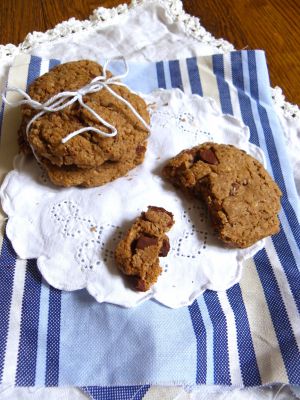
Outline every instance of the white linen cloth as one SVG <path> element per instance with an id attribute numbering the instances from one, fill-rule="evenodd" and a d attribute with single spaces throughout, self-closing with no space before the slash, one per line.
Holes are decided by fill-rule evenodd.
<path id="1" fill-rule="evenodd" d="M 121 53 L 140 60 L 152 60 L 164 58 L 174 58 L 181 56 L 199 55 L 219 51 L 220 47 L 214 47 L 208 39 L 207 44 L 200 43 L 194 37 L 187 37 L 186 22 L 172 19 L 172 14 L 167 10 L 170 2 L 165 2 L 164 6 L 159 2 L 146 2 L 139 7 L 139 12 L 131 10 L 129 15 L 118 16 L 115 12 L 115 20 L 102 23 L 92 29 L 88 28 L 85 34 L 81 28 L 89 24 L 76 21 L 63 24 L 55 34 L 51 33 L 46 39 L 43 35 L 31 35 L 28 40 L 33 47 L 32 51 L 36 54 L 65 59 L 75 59 L 80 53 L 84 57 L 92 56 L 94 46 L 102 46 L 105 50 L 106 55 L 114 56 Z M 172 399 L 178 397 L 173 388 L 168 393 L 168 389 L 157 388 L 160 397 L 167 393 L 168 398 Z M 262 399 L 261 388 L 257 391 L 247 389 L 252 398 Z M 7 172 L 11 167 L 11 156 L 5 169 L 0 172 Z M 226 398 L 237 398 L 236 389 L 232 396 L 226 391 Z M 292 123 L 291 133 L 294 126 L 300 126 L 295 119 Z M 153 398 L 159 398 L 152 393 L 157 389 L 153 387 L 148 394 L 153 394 Z M 2 76 L 5 76 L 6 70 L 5 65 L 2 65 Z M 58 38 L 62 32 L 67 34 L 66 38 Z M 74 28 L 79 32 L 74 34 L 68 35 Z M 272 396 L 266 398 L 274 398 L 278 389 L 277 388 Z M 118 24 L 122 25 L 122 29 L 118 29 Z M 38 36 L 44 44 L 39 43 Z M 112 15 L 107 11 L 109 19 Z M 54 38 L 56 39 L 51 43 L 49 41 Z M 281 399 L 281 392 L 277 398 Z M 97 18 L 97 12 L 93 15 Z M 95 41 L 90 39 L 94 36 Z M 220 394 L 215 398 L 220 398 Z M 295 143 L 293 136 L 292 142 Z"/>

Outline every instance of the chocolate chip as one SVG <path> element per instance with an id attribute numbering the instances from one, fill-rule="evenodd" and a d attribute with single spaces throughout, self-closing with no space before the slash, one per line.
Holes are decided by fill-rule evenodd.
<path id="1" fill-rule="evenodd" d="M 138 145 L 136 148 L 136 154 L 139 155 L 144 154 L 146 149 L 146 147 L 141 145 Z"/>
<path id="2" fill-rule="evenodd" d="M 164 239 L 163 242 L 162 246 L 160 250 L 159 257 L 166 257 L 170 249 L 170 244 L 168 239 Z"/>
<path id="3" fill-rule="evenodd" d="M 136 281 L 135 282 L 135 286 L 136 290 L 144 292 L 148 290 L 145 280 L 142 279 L 137 277 Z"/>
<path id="4" fill-rule="evenodd" d="M 132 254 L 135 254 L 136 252 L 136 248 L 137 240 L 133 240 L 131 244 L 131 250 Z"/>
<path id="5" fill-rule="evenodd" d="M 196 162 L 200 160 L 206 163 L 214 165 L 217 165 L 219 162 L 215 154 L 212 149 L 206 149 L 202 150 L 199 150 L 194 158 L 194 162 Z"/>
<path id="6" fill-rule="evenodd" d="M 158 243 L 158 239 L 154 237 L 152 237 L 145 235 L 142 234 L 141 236 L 137 238 L 135 246 L 136 249 L 143 250 L 148 247 L 157 245 Z"/>
<path id="7" fill-rule="evenodd" d="M 242 186 L 243 184 L 244 186 L 248 184 L 248 179 L 244 179 L 242 182 Z"/>
<path id="8" fill-rule="evenodd" d="M 240 186 L 239 184 L 235 182 L 236 183 L 234 183 L 231 185 L 230 194 L 232 196 L 236 195 L 238 190 Z"/>

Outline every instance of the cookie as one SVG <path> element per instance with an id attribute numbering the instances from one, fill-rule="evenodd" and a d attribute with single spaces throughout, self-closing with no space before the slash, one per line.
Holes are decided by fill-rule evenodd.
<path id="1" fill-rule="evenodd" d="M 262 238 L 275 234 L 279 231 L 278 213 L 280 208 L 281 191 L 260 162 L 245 152 L 231 145 L 218 144 L 207 142 L 193 148 L 183 151 L 169 161 L 163 170 L 163 175 L 177 187 L 203 200 L 206 204 L 214 227 L 221 240 L 232 247 L 245 248 L 250 246 Z"/>
<path id="2" fill-rule="evenodd" d="M 160 207 L 149 206 L 147 211 L 142 213 L 136 220 L 123 239 L 119 243 L 115 251 L 115 258 L 120 270 L 126 275 L 130 277 L 136 290 L 141 291 L 147 291 L 157 280 L 162 270 L 159 264 L 159 257 L 166 257 L 170 248 L 169 240 L 166 234 L 174 224 L 173 214 Z"/>
<path id="3" fill-rule="evenodd" d="M 22 107 L 23 118 L 19 131 L 19 143 L 21 150 L 28 153 L 32 147 L 37 157 L 49 161 L 53 166 L 62 167 L 76 167 L 84 169 L 99 167 L 107 161 L 117 162 L 129 151 L 145 141 L 148 135 L 148 131 L 127 106 L 115 97 L 104 88 L 97 92 L 88 94 L 83 97 L 84 102 L 104 119 L 118 130 L 118 134 L 113 137 L 107 138 L 93 132 L 85 132 L 74 137 L 64 144 L 60 141 L 70 133 L 79 129 L 90 126 L 109 132 L 108 128 L 104 126 L 90 113 L 76 101 L 71 105 L 60 111 L 52 113 L 46 113 L 31 124 L 27 138 L 26 129 L 27 124 L 37 111 L 27 106 Z M 94 61 L 82 60 L 68 63 L 57 66 L 47 73 L 36 79 L 29 87 L 29 94 L 35 101 L 44 102 L 59 92 L 68 91 L 76 91 L 84 86 L 97 76 L 102 75 L 103 71 L 102 67 Z M 114 85 L 109 85 L 113 90 L 131 104 L 145 121 L 149 124 L 150 118 L 144 100 L 125 87 Z M 109 71 L 106 76 L 111 77 Z"/>
<path id="4" fill-rule="evenodd" d="M 81 169 L 74 165 L 72 166 L 58 167 L 52 164 L 47 160 L 42 160 L 42 163 L 48 174 L 49 179 L 54 185 L 66 187 L 74 186 L 91 187 L 101 186 L 102 185 L 112 181 L 125 175 L 131 170 L 143 162 L 146 150 L 146 142 L 132 149 L 119 161 L 114 162 L 110 161 L 104 162 L 101 166 L 89 169 Z"/>

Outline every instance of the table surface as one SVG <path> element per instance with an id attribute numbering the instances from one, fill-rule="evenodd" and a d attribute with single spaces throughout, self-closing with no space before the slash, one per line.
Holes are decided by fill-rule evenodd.
<path id="1" fill-rule="evenodd" d="M 236 49 L 253 49 L 260 48 L 266 51 L 272 85 L 281 87 L 288 101 L 300 105 L 300 89 L 299 85 L 300 65 L 298 61 L 300 57 L 300 0 L 183 0 L 184 8 L 189 14 L 199 17 L 203 26 L 217 38 L 222 37 L 234 45 Z M 122 3 L 129 3 L 130 0 L 27 0 L 1 0 L 0 5 L 0 43 L 5 44 L 10 43 L 17 44 L 24 40 L 27 33 L 34 31 L 44 31 L 52 28 L 58 23 L 72 17 L 79 19 L 87 19 L 94 9 L 100 6 L 107 7 L 112 7 Z"/>

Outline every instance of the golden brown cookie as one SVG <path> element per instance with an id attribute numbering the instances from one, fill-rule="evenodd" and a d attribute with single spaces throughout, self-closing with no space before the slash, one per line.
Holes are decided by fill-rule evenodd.
<path id="1" fill-rule="evenodd" d="M 136 220 L 123 239 L 119 243 L 115 252 L 115 257 L 121 271 L 126 275 L 130 276 L 133 281 L 135 288 L 140 291 L 147 291 L 156 281 L 162 270 L 159 264 L 159 257 L 166 257 L 170 248 L 169 240 L 166 234 L 174 224 L 173 214 L 160 207 L 149 206 L 147 211 L 142 213 L 140 217 Z"/>
<path id="2" fill-rule="evenodd" d="M 231 145 L 226 145 L 207 142 L 193 148 L 183 151 L 169 161 L 163 170 L 163 175 L 176 186 L 204 200 L 207 206 L 213 225 L 221 240 L 233 247 L 246 248 L 263 238 L 278 232 L 279 226 L 278 213 L 280 209 L 280 203 L 281 191 L 260 162 L 245 152 Z"/>
<path id="3" fill-rule="evenodd" d="M 43 164 L 48 174 L 50 181 L 54 184 L 58 186 L 68 187 L 72 186 L 93 187 L 103 185 L 127 174 L 131 170 L 143 162 L 146 149 L 146 142 L 127 152 L 126 156 L 124 155 L 122 159 L 118 161 L 107 161 L 98 167 L 87 169 L 78 168 L 77 166 L 68 166 L 60 167 L 53 165 L 48 160 L 43 160 Z"/>
<path id="4" fill-rule="evenodd" d="M 85 132 L 74 137 L 64 144 L 60 141 L 70 133 L 85 127 L 92 126 L 109 133 L 109 130 L 100 123 L 84 108 L 77 102 L 58 112 L 44 114 L 31 125 L 27 139 L 26 128 L 29 120 L 38 112 L 27 106 L 22 107 L 23 118 L 19 132 L 19 142 L 21 150 L 25 152 L 30 152 L 29 142 L 38 158 L 47 160 L 54 166 L 88 169 L 101 166 L 105 161 L 117 162 L 129 151 L 145 141 L 148 135 L 147 129 L 133 114 L 129 108 L 105 89 L 103 89 L 95 93 L 88 94 L 83 97 L 84 102 L 118 130 L 116 137 L 106 138 L 94 132 Z M 102 67 L 94 61 L 82 60 L 59 65 L 35 80 L 29 87 L 29 95 L 35 100 L 43 102 L 59 92 L 68 91 L 76 91 L 88 83 L 97 76 L 102 75 L 103 71 Z M 143 99 L 126 88 L 111 84 L 112 89 L 119 95 L 128 101 L 148 124 L 150 120 L 146 105 Z"/>

